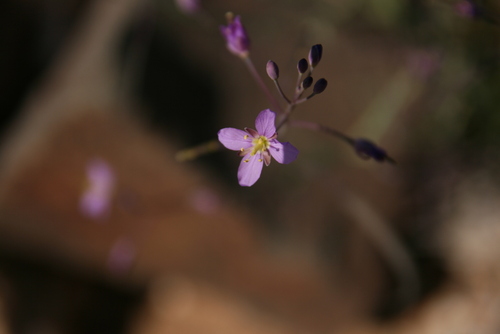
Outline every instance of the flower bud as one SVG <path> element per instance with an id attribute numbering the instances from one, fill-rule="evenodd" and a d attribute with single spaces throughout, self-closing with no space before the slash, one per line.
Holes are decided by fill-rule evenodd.
<path id="1" fill-rule="evenodd" d="M 368 159 L 372 158 L 379 162 L 388 161 L 395 164 L 395 161 L 387 155 L 387 153 L 383 149 L 379 147 L 369 140 L 361 138 L 355 140 L 353 144 L 354 148 L 359 156 L 364 159 Z"/>
<path id="2" fill-rule="evenodd" d="M 302 83 L 302 87 L 304 90 L 308 88 L 312 85 L 313 79 L 313 78 L 309 76 L 303 80 Z"/>
<path id="3" fill-rule="evenodd" d="M 322 57 L 322 51 L 323 49 L 321 44 L 316 44 L 311 47 L 308 58 L 309 58 L 309 64 L 310 64 L 312 68 L 316 67 L 317 65 L 320 61 Z"/>
<path id="4" fill-rule="evenodd" d="M 300 60 L 297 65 L 298 72 L 301 74 L 303 74 L 307 71 L 308 67 L 308 65 L 307 60 L 303 58 L 303 59 Z"/>
<path id="5" fill-rule="evenodd" d="M 228 26 L 221 26 L 220 30 L 226 41 L 226 45 L 229 51 L 234 54 L 243 58 L 247 57 L 250 50 L 250 41 L 245 29 L 242 24 L 239 16 L 234 17 L 232 13 L 227 13 L 226 16 L 228 22 Z"/>
<path id="6" fill-rule="evenodd" d="M 266 71 L 269 77 L 273 80 L 277 80 L 279 77 L 279 69 L 276 63 L 271 60 L 269 60 L 266 65 Z"/>
<path id="7" fill-rule="evenodd" d="M 323 78 L 320 78 L 315 84 L 313 89 L 313 93 L 315 94 L 319 94 L 323 92 L 326 89 L 327 85 L 327 80 Z"/>

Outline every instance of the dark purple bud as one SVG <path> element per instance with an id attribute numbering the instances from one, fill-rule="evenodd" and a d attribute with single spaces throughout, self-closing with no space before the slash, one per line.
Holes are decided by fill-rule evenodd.
<path id="1" fill-rule="evenodd" d="M 234 17 L 232 13 L 227 13 L 226 16 L 228 22 L 228 26 L 221 26 L 220 30 L 226 41 L 226 45 L 229 51 L 238 56 L 243 58 L 247 57 L 250 49 L 250 41 L 246 32 L 240 20 L 240 16 Z"/>
<path id="2" fill-rule="evenodd" d="M 387 153 L 381 148 L 377 146 L 369 140 L 361 138 L 358 139 L 354 140 L 353 146 L 359 156 L 364 159 L 368 159 L 372 158 L 377 161 L 380 162 L 388 161 L 395 164 L 395 161 L 387 155 Z"/>
<path id="3" fill-rule="evenodd" d="M 269 60 L 266 65 L 266 71 L 269 77 L 273 80 L 277 80 L 279 77 L 279 69 L 276 63 L 271 60 Z"/>
<path id="4" fill-rule="evenodd" d="M 307 60 L 303 58 L 298 63 L 297 67 L 298 71 L 300 74 L 304 74 L 307 70 L 308 69 L 308 65 Z"/>
<path id="5" fill-rule="evenodd" d="M 327 80 L 323 78 L 320 78 L 315 84 L 313 89 L 313 93 L 315 94 L 319 94 L 323 92 L 326 89 L 327 85 Z"/>
<path id="6" fill-rule="evenodd" d="M 302 87 L 304 90 L 308 88 L 312 85 L 313 79 L 313 78 L 309 76 L 303 80 L 302 83 Z"/>
<path id="7" fill-rule="evenodd" d="M 317 65 L 320 61 L 322 57 L 322 53 L 323 49 L 321 44 L 316 44 L 311 47 L 308 58 L 309 58 L 309 64 L 310 64 L 312 68 L 316 67 Z"/>

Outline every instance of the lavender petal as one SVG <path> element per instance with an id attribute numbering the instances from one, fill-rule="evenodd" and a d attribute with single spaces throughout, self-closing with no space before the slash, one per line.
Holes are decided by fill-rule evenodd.
<path id="1" fill-rule="evenodd" d="M 237 129 L 233 128 L 222 128 L 218 133 L 218 138 L 221 143 L 227 148 L 235 151 L 239 151 L 243 148 L 244 149 L 251 147 L 251 140 L 249 137 L 248 133 L 242 130 Z"/>
<path id="2" fill-rule="evenodd" d="M 271 109 L 268 109 L 261 111 L 257 117 L 255 123 L 256 128 L 259 134 L 266 137 L 271 137 L 276 133 L 276 129 L 275 124 L 276 113 L 270 110 Z"/>
<path id="3" fill-rule="evenodd" d="M 263 161 L 260 156 L 260 154 L 253 155 L 247 154 L 243 159 L 240 164 L 238 171 L 238 180 L 240 185 L 248 187 L 252 186 L 260 177 L 263 166 Z"/>
<path id="4" fill-rule="evenodd" d="M 293 162 L 297 158 L 299 151 L 298 149 L 288 142 L 284 143 L 281 143 L 276 140 L 274 140 L 269 147 L 269 151 L 273 158 L 279 163 L 283 164 L 287 164 Z"/>

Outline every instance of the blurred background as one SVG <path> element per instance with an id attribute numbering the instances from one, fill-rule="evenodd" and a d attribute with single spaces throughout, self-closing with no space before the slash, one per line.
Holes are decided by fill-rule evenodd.
<path id="1" fill-rule="evenodd" d="M 0 333 L 260 333 L 500 333 L 500 82 L 500 5 L 497 1 L 445 0 L 267 0 L 239 1 L 217 0 L 4 0 L 0 4 Z M 279 136 L 300 149 L 299 159 L 286 167 L 275 163 L 265 168 L 259 181 L 249 189 L 238 186 L 236 173 L 240 158 L 227 149 L 180 162 L 177 152 L 213 140 L 221 127 L 252 127 L 257 113 L 271 106 L 240 59 L 229 53 L 219 29 L 228 10 L 240 16 L 252 41 L 250 56 L 270 89 L 275 89 L 265 74 L 265 64 L 270 58 L 280 66 L 280 84 L 289 96 L 295 87 L 297 60 L 306 58 L 312 44 L 323 44 L 323 58 L 313 75 L 328 79 L 327 91 L 296 108 L 292 118 L 319 123 L 354 137 L 369 138 L 388 151 L 396 165 L 363 160 L 346 144 L 326 134 L 288 127 Z"/>

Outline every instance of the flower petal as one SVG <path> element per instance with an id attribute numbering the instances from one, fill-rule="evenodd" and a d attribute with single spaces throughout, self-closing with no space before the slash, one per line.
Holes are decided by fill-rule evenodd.
<path id="1" fill-rule="evenodd" d="M 238 171 L 238 180 L 240 185 L 249 187 L 253 185 L 260 177 L 263 166 L 263 162 L 259 154 L 253 155 L 247 154 L 243 159 L 240 164 Z"/>
<path id="2" fill-rule="evenodd" d="M 239 151 L 243 148 L 244 149 L 251 147 L 252 144 L 248 134 L 245 131 L 233 128 L 222 128 L 218 133 L 218 138 L 221 143 L 227 148 L 231 150 Z"/>
<path id="3" fill-rule="evenodd" d="M 297 158 L 299 152 L 298 149 L 288 142 L 284 143 L 280 143 L 278 140 L 274 140 L 269 147 L 269 151 L 272 156 L 278 163 L 285 164 L 291 163 L 293 161 Z"/>
<path id="4" fill-rule="evenodd" d="M 261 111 L 257 117 L 255 123 L 256 128 L 259 134 L 268 138 L 272 136 L 276 133 L 276 129 L 275 124 L 276 113 L 270 110 L 271 109 L 268 109 Z"/>
<path id="5" fill-rule="evenodd" d="M 84 215 L 95 219 L 105 215 L 105 214 L 109 212 L 110 206 L 110 199 L 108 196 L 90 191 L 84 193 L 80 200 L 80 209 Z"/>

